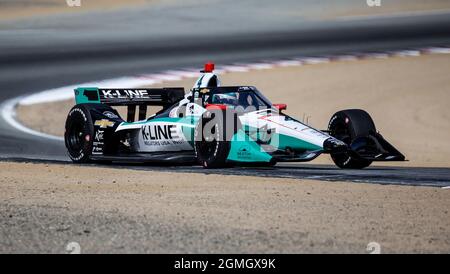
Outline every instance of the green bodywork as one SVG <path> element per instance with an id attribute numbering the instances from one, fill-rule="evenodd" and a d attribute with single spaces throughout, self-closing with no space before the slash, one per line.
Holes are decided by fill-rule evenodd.
<path id="1" fill-rule="evenodd" d="M 245 133 L 241 128 L 232 138 L 230 151 L 227 160 L 241 162 L 270 162 L 272 156 L 263 150 L 263 148 L 250 138 Z"/>
<path id="2" fill-rule="evenodd" d="M 94 87 L 89 87 L 87 88 L 79 88 L 75 89 L 75 98 L 76 104 L 91 103 L 101 103 L 100 101 L 99 92 L 98 88 Z M 89 97 L 85 95 L 85 91 L 87 91 L 92 92 L 97 94 L 96 98 L 89 98 Z"/>

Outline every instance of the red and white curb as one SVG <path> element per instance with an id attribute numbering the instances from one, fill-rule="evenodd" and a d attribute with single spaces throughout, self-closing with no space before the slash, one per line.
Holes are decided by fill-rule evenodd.
<path id="1" fill-rule="evenodd" d="M 29 105 L 61 101 L 72 99 L 74 95 L 72 90 L 81 86 L 90 87 L 94 86 L 108 88 L 131 88 L 154 85 L 164 82 L 176 81 L 189 78 L 196 78 L 199 74 L 199 68 L 188 68 L 177 70 L 170 70 L 159 73 L 117 78 L 68 86 L 42 91 L 31 95 L 15 98 L 7 101 L 0 105 L 0 113 L 3 119 L 11 126 L 23 132 L 40 137 L 63 141 L 62 137 L 51 135 L 36 131 L 25 126 L 16 120 L 16 109 L 18 105 Z M 385 59 L 393 57 L 409 57 L 420 56 L 426 54 L 450 54 L 450 46 L 448 47 L 431 47 L 403 50 L 380 52 L 366 52 L 324 56 L 308 57 L 297 57 L 279 60 L 273 60 L 250 63 L 238 63 L 222 66 L 215 71 L 220 74 L 236 72 L 246 72 L 254 70 L 260 70 L 271 69 L 281 67 L 287 67 L 322 64 L 332 62 L 366 60 L 367 59 Z"/>

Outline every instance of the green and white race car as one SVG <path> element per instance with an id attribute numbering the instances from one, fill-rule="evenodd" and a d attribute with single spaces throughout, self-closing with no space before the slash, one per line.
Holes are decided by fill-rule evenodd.
<path id="1" fill-rule="evenodd" d="M 104 162 L 145 162 L 182 164 L 199 163 L 206 168 L 216 168 L 234 165 L 252 165 L 263 166 L 274 165 L 278 162 L 294 162 L 309 161 L 324 153 L 330 154 L 336 165 L 342 168 L 363 168 L 368 166 L 374 161 L 404 161 L 405 157 L 377 132 L 374 123 L 368 113 L 362 110 L 354 109 L 340 111 L 333 115 L 326 130 L 317 130 L 283 113 L 286 108 L 286 104 L 272 104 L 262 93 L 252 86 L 221 86 L 218 77 L 214 72 L 214 64 L 208 63 L 192 89 L 186 95 L 183 88 L 139 89 L 96 88 L 82 87 L 75 89 L 76 104 L 69 112 L 65 127 L 65 142 L 70 158 L 75 162 L 99 161 Z M 126 120 L 122 118 L 113 106 L 127 106 Z M 160 106 L 161 110 L 147 118 L 147 106 Z M 134 120 L 138 110 L 138 120 Z"/>

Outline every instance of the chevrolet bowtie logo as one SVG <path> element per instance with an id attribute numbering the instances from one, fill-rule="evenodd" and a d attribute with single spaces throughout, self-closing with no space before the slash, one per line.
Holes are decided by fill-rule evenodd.
<path id="1" fill-rule="evenodd" d="M 115 123 L 106 119 L 101 119 L 103 120 L 99 120 L 95 121 L 95 126 L 100 126 L 98 127 L 103 128 L 112 127 L 114 124 Z"/>

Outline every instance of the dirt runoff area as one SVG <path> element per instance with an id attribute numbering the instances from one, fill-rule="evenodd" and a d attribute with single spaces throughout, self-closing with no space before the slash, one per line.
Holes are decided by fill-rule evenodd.
<path id="1" fill-rule="evenodd" d="M 411 252 L 450 252 L 450 191 L 445 189 L 424 187 L 390 186 L 337 182 L 194 174 L 155 172 L 103 167 L 69 165 L 0 162 L 0 219 L 0 252 L 41 252 L 64 253 L 66 244 L 73 241 L 80 243 L 83 253 L 147 252 L 152 253 L 168 252 L 245 253 L 299 253 L 303 252 L 334 253 L 367 253 L 366 249 L 369 241 L 380 244 L 382 253 Z"/>
<path id="2" fill-rule="evenodd" d="M 372 116 L 380 133 L 405 154 L 410 161 L 392 164 L 404 166 L 450 167 L 450 109 L 447 104 L 450 100 L 450 54 L 437 54 L 417 57 L 398 57 L 386 59 L 372 59 L 353 61 L 343 61 L 328 63 L 224 74 L 220 76 L 223 85 L 255 85 L 274 103 L 288 103 L 288 108 L 286 113 L 301 120 L 305 117 L 309 117 L 309 123 L 316 128 L 325 129 L 332 114 L 340 109 L 359 108 L 367 110 Z M 24 124 L 37 130 L 59 136 L 63 136 L 66 114 L 74 104 L 73 99 L 64 102 L 50 103 L 19 107 L 17 111 L 19 120 Z M 183 86 L 187 89 L 191 88 L 194 78 L 181 81 L 163 83 L 158 86 Z M 330 158 L 324 155 L 311 162 L 332 164 Z M 59 113 L 65 115 L 53 115 Z"/>

